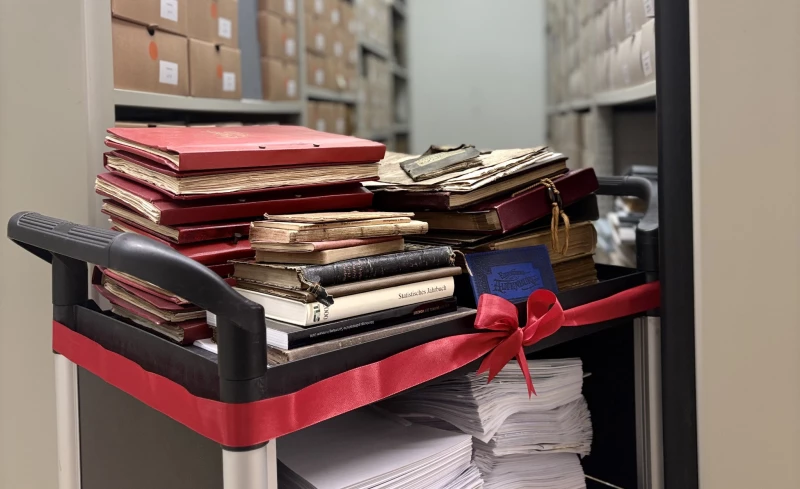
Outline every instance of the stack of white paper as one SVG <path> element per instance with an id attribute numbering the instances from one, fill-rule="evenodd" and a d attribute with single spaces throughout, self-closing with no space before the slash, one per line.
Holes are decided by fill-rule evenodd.
<path id="1" fill-rule="evenodd" d="M 283 488 L 318 489 L 400 489 L 477 489 L 484 486 L 479 473 L 471 462 L 472 440 L 470 436 L 411 423 L 393 415 L 370 407 L 343 415 L 281 438 L 278 444 L 278 458 L 280 462 L 279 485 Z"/>
<path id="2" fill-rule="evenodd" d="M 474 463 L 482 473 L 486 488 L 517 488 L 578 489 L 585 488 L 585 480 L 578 456 L 588 455 L 591 446 L 592 432 L 589 409 L 581 393 L 583 378 L 582 364 L 579 359 L 528 361 L 537 395 L 529 399 L 524 379 L 516 362 L 512 362 L 501 371 L 492 383 L 487 384 L 485 375 L 470 374 L 440 381 L 386 402 L 385 407 L 415 422 L 433 427 L 460 431 L 474 436 Z"/>

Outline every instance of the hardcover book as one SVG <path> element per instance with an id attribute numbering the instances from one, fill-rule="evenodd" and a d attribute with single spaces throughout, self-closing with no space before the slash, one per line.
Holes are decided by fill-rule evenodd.
<path id="1" fill-rule="evenodd" d="M 544 288 L 557 294 L 558 288 L 546 245 L 480 253 L 467 254 L 465 258 L 476 304 L 481 294 L 490 294 L 502 297 L 512 302 L 525 301 L 533 291 Z"/>

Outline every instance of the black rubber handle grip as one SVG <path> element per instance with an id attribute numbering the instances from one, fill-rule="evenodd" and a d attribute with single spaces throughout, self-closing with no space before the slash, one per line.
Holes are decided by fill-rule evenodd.
<path id="1" fill-rule="evenodd" d="M 659 221 L 658 200 L 658 191 L 656 186 L 646 178 L 634 176 L 613 176 L 609 177 L 598 177 L 599 186 L 598 195 L 638 197 L 646 203 L 647 209 L 637 228 L 636 234 L 637 254 L 637 265 L 639 269 L 648 272 L 658 272 L 659 267 L 658 234 Z"/>
<path id="2" fill-rule="evenodd" d="M 133 233 L 122 233 L 80 225 L 35 213 L 24 212 L 13 215 L 8 224 L 7 233 L 9 238 L 43 259 L 51 262 L 51 254 L 61 255 L 129 274 L 165 289 L 220 317 L 224 317 L 249 333 L 261 336 L 265 335 L 264 312 L 262 306 L 247 299 L 236 292 L 216 274 L 206 267 L 163 244 Z"/>

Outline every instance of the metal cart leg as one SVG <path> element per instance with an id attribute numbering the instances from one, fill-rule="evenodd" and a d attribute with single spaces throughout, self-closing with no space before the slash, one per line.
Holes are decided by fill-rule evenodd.
<path id="1" fill-rule="evenodd" d="M 79 426 L 77 365 L 61 355 L 54 354 L 56 402 L 57 429 L 58 483 L 58 489 L 80 489 L 81 485 L 80 456 L 80 431 Z"/>
<path id="2" fill-rule="evenodd" d="M 637 452 L 639 489 L 660 489 L 664 487 L 662 436 L 661 389 L 661 340 L 660 317 L 644 317 L 636 320 L 634 332 L 635 351 Z"/>
<path id="3" fill-rule="evenodd" d="M 277 489 L 277 471 L 276 440 L 272 440 L 263 446 L 244 450 L 230 450 L 223 447 L 223 489 Z"/>

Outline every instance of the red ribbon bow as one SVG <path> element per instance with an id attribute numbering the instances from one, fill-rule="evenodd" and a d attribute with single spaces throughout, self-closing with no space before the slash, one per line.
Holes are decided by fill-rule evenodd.
<path id="1" fill-rule="evenodd" d="M 477 329 L 497 331 L 507 333 L 507 337 L 487 355 L 481 364 L 478 373 L 489 372 L 488 382 L 491 382 L 498 373 L 512 358 L 516 357 L 525 378 L 529 395 L 535 394 L 534 388 L 523 348 L 529 346 L 554 333 L 563 325 L 565 314 L 555 294 L 549 290 L 539 289 L 531 294 L 527 301 L 527 324 L 520 329 L 516 305 L 501 297 L 488 294 L 480 295 L 475 323 Z"/>

